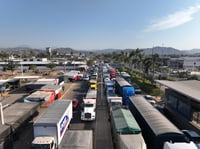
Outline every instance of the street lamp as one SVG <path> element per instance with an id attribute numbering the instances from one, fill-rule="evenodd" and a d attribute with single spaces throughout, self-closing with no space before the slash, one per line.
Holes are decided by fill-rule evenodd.
<path id="1" fill-rule="evenodd" d="M 20 61 L 21 65 L 21 71 L 23 77 L 23 68 L 22 61 Z"/>
<path id="2" fill-rule="evenodd" d="M 193 71 L 194 71 L 196 63 L 195 61 L 193 64 Z"/>

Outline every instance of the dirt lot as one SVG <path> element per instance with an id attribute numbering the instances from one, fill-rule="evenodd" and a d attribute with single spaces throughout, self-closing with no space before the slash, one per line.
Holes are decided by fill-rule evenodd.
<path id="1" fill-rule="evenodd" d="M 35 71 L 23 72 L 23 73 L 19 71 L 14 71 L 13 73 L 10 71 L 4 71 L 6 72 L 2 71 L 0 73 L 0 80 L 9 79 L 11 79 L 15 77 L 16 76 L 23 76 L 21 75 L 28 76 L 33 76 L 31 75 L 37 76 L 52 77 L 56 76 L 57 73 L 61 71 L 62 70 L 55 70 L 51 71 L 47 70 L 41 70 L 39 71 Z"/>

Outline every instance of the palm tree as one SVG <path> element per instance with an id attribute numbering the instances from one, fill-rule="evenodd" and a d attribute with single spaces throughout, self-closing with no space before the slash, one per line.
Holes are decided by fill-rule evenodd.
<path id="1" fill-rule="evenodd" d="M 142 62 L 144 58 L 144 53 L 142 53 L 142 49 L 141 51 L 138 47 L 137 49 L 130 52 L 129 56 L 132 66 L 134 64 L 137 70 L 138 69 L 138 65 L 139 67 Z"/>
<path id="2" fill-rule="evenodd" d="M 143 61 L 144 70 L 145 74 L 147 74 L 148 75 L 150 67 L 151 67 L 153 63 L 152 64 L 152 59 L 150 58 L 145 58 Z"/>

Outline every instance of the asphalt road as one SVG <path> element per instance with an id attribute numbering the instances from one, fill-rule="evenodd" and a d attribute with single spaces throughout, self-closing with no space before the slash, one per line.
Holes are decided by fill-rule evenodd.
<path id="1" fill-rule="evenodd" d="M 69 129 L 86 130 L 93 130 L 93 135 L 94 140 L 93 141 L 94 149 L 98 149 L 103 147 L 106 149 L 113 149 L 112 142 L 110 124 L 108 120 L 108 112 L 107 108 L 106 99 L 103 90 L 102 82 L 99 82 L 97 98 L 96 120 L 94 121 L 89 122 L 81 121 L 80 118 L 81 111 L 80 104 L 77 109 L 76 108 L 73 112 L 73 119 L 72 119 L 70 124 Z M 30 149 L 31 147 L 31 143 L 33 139 L 33 122 L 45 111 L 47 107 L 41 107 L 39 111 L 39 114 L 26 124 L 15 137 L 14 144 L 13 143 L 14 149 Z M 65 91 L 63 94 L 62 99 L 71 99 L 75 98 L 79 100 L 79 103 L 83 102 L 82 101 L 82 98 L 86 95 L 88 88 L 88 82 L 86 81 L 77 81 L 79 82 L 66 83 Z M 13 102 L 22 101 L 23 97 L 27 95 L 29 95 L 28 94 L 25 89 L 22 88 L 10 94 L 7 98 L 3 100 L 4 104 L 13 103 Z"/>

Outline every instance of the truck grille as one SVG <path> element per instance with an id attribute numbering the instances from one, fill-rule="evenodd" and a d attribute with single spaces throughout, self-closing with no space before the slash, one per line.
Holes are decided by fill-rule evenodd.
<path id="1" fill-rule="evenodd" d="M 91 118 L 91 113 L 85 113 L 85 118 Z"/>

